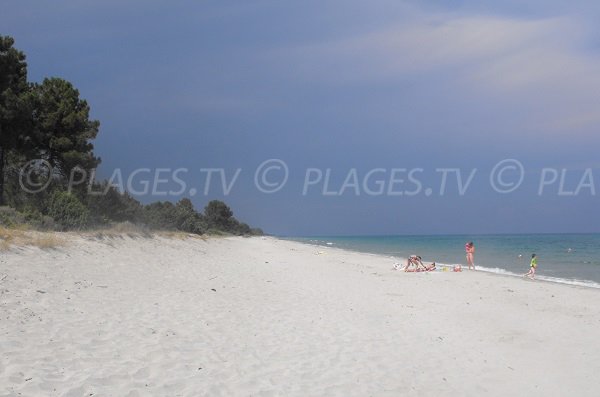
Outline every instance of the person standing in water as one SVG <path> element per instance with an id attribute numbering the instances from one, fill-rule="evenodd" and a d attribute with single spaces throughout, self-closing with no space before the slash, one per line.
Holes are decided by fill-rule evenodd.
<path id="1" fill-rule="evenodd" d="M 529 272 L 524 275 L 532 279 L 534 279 L 537 266 L 537 258 L 536 254 L 532 254 L 530 265 L 530 269 Z"/>
<path id="2" fill-rule="evenodd" d="M 475 270 L 474 261 L 474 255 L 475 249 L 473 241 L 469 242 L 465 245 L 465 247 L 467 264 L 469 269 Z"/>

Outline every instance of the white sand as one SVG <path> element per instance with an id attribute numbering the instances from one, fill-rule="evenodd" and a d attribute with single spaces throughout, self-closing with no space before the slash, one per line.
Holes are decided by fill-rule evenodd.
<path id="1" fill-rule="evenodd" d="M 27 248 L 0 253 L 0 300 L 0 395 L 14 396 L 276 396 L 600 396 L 600 291 L 473 272 L 402 273 L 391 270 L 393 259 L 265 238 L 188 239 L 144 238 L 119 238 L 98 242 L 71 235 L 68 246 L 54 250 Z"/>

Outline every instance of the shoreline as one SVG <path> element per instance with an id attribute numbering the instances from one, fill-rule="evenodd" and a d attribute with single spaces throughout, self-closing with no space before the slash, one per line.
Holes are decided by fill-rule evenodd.
<path id="1" fill-rule="evenodd" d="M 316 242 L 320 240 L 311 241 L 304 238 L 283 237 L 271 236 L 271 237 L 287 241 L 295 242 L 321 248 L 331 249 L 335 249 L 363 254 L 373 255 L 395 260 L 400 261 L 406 260 L 406 257 L 397 256 L 389 254 L 372 252 L 355 249 L 351 247 L 342 247 Z M 534 281 L 547 282 L 547 283 L 567 285 L 595 289 L 600 289 L 600 282 L 572 277 L 573 278 L 557 277 L 537 274 Z M 518 273 L 499 267 L 490 267 L 479 265 L 475 265 L 477 270 L 484 273 L 520 279 L 522 279 L 524 273 Z M 436 265 L 444 267 L 451 268 L 456 265 L 460 265 L 463 269 L 462 272 L 469 271 L 466 264 L 462 263 L 445 263 L 435 261 Z M 548 235 L 556 235 L 553 233 L 545 233 Z M 428 259 L 426 262 L 433 262 Z M 577 233 L 570 233 L 569 234 L 574 235 Z M 428 237 L 428 235 L 423 235 L 423 237 Z M 323 238 L 323 242 L 328 239 Z M 588 235 L 588 232 L 583 235 Z"/>
<path id="2" fill-rule="evenodd" d="M 518 282 L 513 277 L 493 277 L 483 272 L 404 273 L 391 270 L 391 259 L 377 254 L 364 254 L 335 248 L 319 255 L 315 246 L 271 237 L 187 239 L 156 236 L 146 238 L 116 237 L 98 241 L 72 235 L 66 245 L 53 249 L 26 248 L 0 254 L 1 273 L 7 275 L 0 283 L 0 355 L 0 392 L 25 396 L 52 395 L 181 395 L 185 396 L 276 395 L 298 396 L 315 395 L 344 396 L 565 395 L 592 396 L 598 393 L 596 378 L 600 365 L 598 354 L 600 325 L 597 290 L 549 283 Z"/>

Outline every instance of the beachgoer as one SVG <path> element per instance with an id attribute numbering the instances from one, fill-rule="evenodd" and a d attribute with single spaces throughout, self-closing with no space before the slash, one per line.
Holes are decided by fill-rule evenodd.
<path id="1" fill-rule="evenodd" d="M 474 244 L 471 240 L 471 242 L 468 242 L 465 246 L 467 265 L 468 263 L 468 268 L 471 269 L 476 270 L 474 264 L 474 255 L 475 249 Z"/>
<path id="2" fill-rule="evenodd" d="M 530 265 L 530 269 L 528 273 L 524 274 L 524 276 L 526 276 L 532 279 L 534 279 L 537 266 L 537 258 L 536 254 L 532 254 Z"/>
<path id="3" fill-rule="evenodd" d="M 417 255 L 410 255 L 406 260 L 403 266 L 399 263 L 394 263 L 393 268 L 394 270 L 398 270 L 402 269 L 406 272 L 415 272 L 432 271 L 436 270 L 436 266 L 435 262 L 428 265 L 423 264 L 421 257 Z"/>
<path id="4" fill-rule="evenodd" d="M 422 263 L 422 259 L 420 256 L 416 255 L 412 255 L 407 258 L 406 263 L 403 270 L 406 272 L 412 272 L 410 271 L 416 272 L 424 270 L 427 270 L 427 267 Z M 411 264 L 412 265 L 416 266 L 415 267 L 414 269 L 410 269 Z"/>

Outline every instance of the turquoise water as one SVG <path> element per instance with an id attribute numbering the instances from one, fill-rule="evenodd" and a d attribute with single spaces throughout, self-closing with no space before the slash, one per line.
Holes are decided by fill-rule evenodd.
<path id="1" fill-rule="evenodd" d="M 301 237 L 292 239 L 300 242 L 391 256 L 390 263 L 402 260 L 412 254 L 421 255 L 425 262 L 436 262 L 442 264 L 466 264 L 464 247 L 466 242 L 473 241 L 475 245 L 475 264 L 480 270 L 511 275 L 521 275 L 529 270 L 529 263 L 532 253 L 536 253 L 538 257 L 537 277 L 545 280 L 600 288 L 600 234 L 521 234 L 519 235 L 443 235 L 421 236 L 355 236 L 333 237 Z"/>

